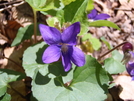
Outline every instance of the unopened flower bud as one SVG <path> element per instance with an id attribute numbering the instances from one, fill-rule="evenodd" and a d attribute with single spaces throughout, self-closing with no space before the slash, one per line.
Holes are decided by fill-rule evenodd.
<path id="1" fill-rule="evenodd" d="M 130 51 L 134 50 L 133 49 L 133 47 L 131 43 L 128 42 L 124 44 L 122 48 L 122 49 L 124 53 Z"/>
<path id="2" fill-rule="evenodd" d="M 132 78 L 133 82 L 134 80 L 134 52 L 132 51 L 133 49 L 133 47 L 131 43 L 128 42 L 124 44 L 122 48 L 122 49 L 124 53 L 124 58 L 122 60 L 123 64 L 125 64 L 126 69 L 128 73 Z"/>

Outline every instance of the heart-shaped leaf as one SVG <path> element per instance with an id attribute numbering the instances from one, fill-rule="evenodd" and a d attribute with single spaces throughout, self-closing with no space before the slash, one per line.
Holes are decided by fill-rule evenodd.
<path id="1" fill-rule="evenodd" d="M 86 8 L 88 4 L 89 0 L 77 0 L 73 2 L 72 2 L 68 5 L 65 6 L 63 10 L 64 10 L 64 18 L 65 22 L 70 22 L 74 23 L 75 22 L 79 22 L 77 21 L 81 22 L 81 30 L 79 35 L 81 35 L 87 33 L 88 29 L 88 24 L 89 26 L 87 16 L 85 12 L 86 10 Z"/>
<path id="2" fill-rule="evenodd" d="M 34 25 L 32 24 L 30 25 L 29 25 L 25 27 L 20 27 L 18 31 L 17 35 L 12 43 L 11 47 L 12 46 L 14 46 L 19 44 L 25 40 L 27 39 L 31 39 L 32 34 L 33 36 L 34 30 Z M 37 29 L 37 33 L 39 36 L 40 31 L 39 33 L 39 29 Z"/>
<path id="3" fill-rule="evenodd" d="M 105 93 L 107 92 L 108 87 L 107 87 L 109 79 L 107 73 L 96 60 L 90 56 L 87 56 L 86 61 L 87 61 L 85 65 L 82 67 L 77 67 L 74 73 L 73 79 L 69 79 L 71 80 L 68 82 L 62 82 L 56 78 L 51 78 L 50 74 L 48 74 L 44 76 L 38 71 L 35 72 L 35 75 L 32 82 L 32 87 L 33 95 L 37 100 L 42 101 L 46 100 L 45 101 L 83 101 L 100 101 L 105 100 L 107 96 L 106 95 Z M 97 94 L 97 98 L 96 96 Z M 67 85 L 69 86 L 66 86 Z M 43 93 L 40 93 L 41 92 Z"/>
<path id="4" fill-rule="evenodd" d="M 6 93 L 6 94 L 1 97 L 0 96 L 0 101 L 11 101 L 11 96 L 10 95 Z"/>
<path id="5" fill-rule="evenodd" d="M 47 11 L 52 9 L 56 9 L 56 8 L 60 7 L 60 6 L 59 2 L 60 4 L 59 0 L 26 0 L 26 2 L 28 2 L 33 9 L 37 11 Z"/>
<path id="6" fill-rule="evenodd" d="M 111 58 L 107 58 L 105 61 L 105 62 L 104 66 L 107 71 L 111 74 L 117 74 L 122 72 L 125 71 L 125 67 L 121 62 L 121 61 L 123 57 L 123 55 L 122 55 L 117 51 L 113 51 L 112 53 L 112 57 Z"/>
<path id="7" fill-rule="evenodd" d="M 18 80 L 22 80 L 20 79 L 25 78 L 25 74 L 17 72 L 10 70 L 4 69 L 0 69 L 0 97 L 4 95 L 6 92 L 8 85 L 9 87 L 8 83 L 11 82 Z"/>

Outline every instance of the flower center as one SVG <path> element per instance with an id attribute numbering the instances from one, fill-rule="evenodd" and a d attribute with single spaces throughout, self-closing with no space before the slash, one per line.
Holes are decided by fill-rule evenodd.
<path id="1" fill-rule="evenodd" d="M 92 19 L 88 19 L 89 22 L 93 22 L 95 20 Z"/>
<path id="2" fill-rule="evenodd" d="M 64 54 L 65 53 L 68 51 L 68 47 L 67 44 L 63 43 L 62 42 L 61 50 Z"/>

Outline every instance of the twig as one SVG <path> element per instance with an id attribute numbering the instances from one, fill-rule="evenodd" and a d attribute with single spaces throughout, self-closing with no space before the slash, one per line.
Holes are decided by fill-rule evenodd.
<path id="1" fill-rule="evenodd" d="M 10 1 L 9 3 L 3 3 L 3 4 L 0 4 L 0 6 L 3 6 L 4 5 L 5 7 L 1 9 L 0 9 L 0 11 L 4 11 L 4 10 L 12 8 L 12 7 L 15 7 L 19 5 L 24 3 L 24 1 L 16 1 L 16 2 L 15 1 L 11 3 Z M 16 5 L 11 6 L 13 4 L 17 3 Z M 9 6 L 10 5 L 10 6 Z"/>
<path id="2" fill-rule="evenodd" d="M 24 68 L 13 60 L 4 56 L 0 55 L 0 58 L 4 58 L 11 61 L 12 62 L 18 66 L 21 67 L 22 71 L 23 69 Z"/>
<path id="3" fill-rule="evenodd" d="M 127 11 L 132 11 L 134 9 L 130 9 L 118 8 L 114 8 L 114 10 L 118 10 Z"/>
<path id="4" fill-rule="evenodd" d="M 9 41 L 5 36 L 0 33 L 0 37 L 8 42 Z"/>
<path id="5" fill-rule="evenodd" d="M 100 60 L 100 59 L 108 54 L 119 47 L 126 43 L 126 41 L 118 45 L 112 49 L 110 50 L 98 57 L 98 60 Z"/>
<path id="6" fill-rule="evenodd" d="M 22 2 L 24 0 L 19 0 L 21 1 L 14 1 L 3 3 L 0 4 L 0 6 L 1 6 L 5 5 L 3 6 L 7 5 L 6 6 L 18 3 Z"/>
<path id="7" fill-rule="evenodd" d="M 31 9 L 33 9 L 34 19 L 34 45 L 37 41 L 36 37 L 37 35 L 37 12 L 38 11 L 34 10 L 34 8 Z"/>

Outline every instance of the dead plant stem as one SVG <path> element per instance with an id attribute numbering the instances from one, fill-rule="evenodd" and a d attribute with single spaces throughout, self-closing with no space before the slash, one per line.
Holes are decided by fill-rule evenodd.
<path id="1" fill-rule="evenodd" d="M 38 42 L 37 41 L 36 37 L 37 35 L 37 14 L 35 13 L 37 13 L 36 9 L 35 11 L 33 7 L 34 19 L 34 43 Z"/>
<path id="2" fill-rule="evenodd" d="M 11 61 L 12 62 L 18 66 L 21 67 L 22 71 L 23 69 L 24 68 L 13 60 L 4 56 L 1 56 L 0 54 L 0 58 L 4 58 Z"/>

